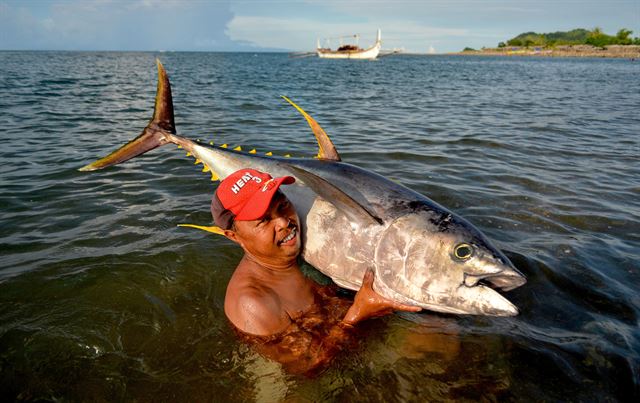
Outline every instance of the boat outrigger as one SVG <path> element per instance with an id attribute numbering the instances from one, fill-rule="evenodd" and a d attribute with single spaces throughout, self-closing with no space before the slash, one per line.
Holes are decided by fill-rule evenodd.
<path id="1" fill-rule="evenodd" d="M 316 52 L 319 58 L 340 59 L 361 59 L 372 60 L 377 58 L 381 48 L 381 32 L 379 28 L 378 30 L 375 44 L 365 50 L 356 45 L 345 45 L 341 46 L 336 50 L 332 50 L 329 48 L 325 48 L 321 47 L 318 40 Z"/>

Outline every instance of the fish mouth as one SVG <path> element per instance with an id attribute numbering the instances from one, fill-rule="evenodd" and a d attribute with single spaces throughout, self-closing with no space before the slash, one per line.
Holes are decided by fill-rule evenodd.
<path id="1" fill-rule="evenodd" d="M 502 291 L 509 291 L 519 287 L 526 283 L 526 278 L 518 272 L 507 272 L 492 276 L 487 277 L 481 280 L 487 283 L 494 288 L 500 289 Z"/>
<path id="2" fill-rule="evenodd" d="M 460 293 L 467 296 L 467 301 L 474 301 L 465 308 L 469 309 L 468 313 L 481 314 L 495 316 L 514 316 L 519 313 L 518 308 L 500 293 L 502 292 L 509 291 L 521 286 L 526 283 L 526 278 L 511 264 L 485 262 L 481 267 L 484 273 L 479 273 L 479 270 L 469 273 L 465 273 L 463 282 L 459 290 Z"/>
<path id="3" fill-rule="evenodd" d="M 473 287 L 479 285 L 484 285 L 504 292 L 512 290 L 526 284 L 526 278 L 515 270 L 506 270 L 500 273 L 485 275 L 474 275 L 465 273 L 463 282 L 466 287 Z"/>
<path id="4" fill-rule="evenodd" d="M 524 275 L 518 271 L 506 257 L 495 257 L 497 258 L 481 259 L 464 269 L 464 275 L 463 284 L 467 287 L 473 287 L 481 283 L 492 288 L 502 291 L 509 291 L 519 287 L 526 283 L 526 279 Z"/>

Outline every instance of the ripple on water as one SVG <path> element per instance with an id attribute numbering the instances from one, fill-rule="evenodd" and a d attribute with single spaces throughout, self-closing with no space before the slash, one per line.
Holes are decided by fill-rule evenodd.
<path id="1" fill-rule="evenodd" d="M 519 58 L 411 57 L 386 58 L 371 64 L 288 58 L 283 54 L 39 52 L 0 52 L 0 106 L 4 119 L 0 171 L 2 219 L 0 238 L 0 389 L 10 398 L 77 400 L 212 400 L 225 395 L 241 400 L 352 400 L 354 388 L 362 400 L 637 400 L 640 358 L 638 245 L 640 241 L 640 168 L 637 163 L 640 138 L 638 65 L 624 60 Z M 529 281 L 525 286 L 505 294 L 522 312 L 516 318 L 478 318 L 429 313 L 395 315 L 365 323 L 359 347 L 343 353 L 329 370 L 312 380 L 289 377 L 236 341 L 226 322 L 223 306 L 226 284 L 241 255 L 237 247 L 223 238 L 175 227 L 182 222 L 210 224 L 209 202 L 214 186 L 183 153 L 163 148 L 114 168 L 88 174 L 76 169 L 137 136 L 151 115 L 155 85 L 154 58 L 160 56 L 172 79 L 178 131 L 193 138 L 309 157 L 318 149 L 304 119 L 278 97 L 285 93 L 317 119 L 331 137 L 344 159 L 408 186 L 468 218 L 500 246 Z"/>

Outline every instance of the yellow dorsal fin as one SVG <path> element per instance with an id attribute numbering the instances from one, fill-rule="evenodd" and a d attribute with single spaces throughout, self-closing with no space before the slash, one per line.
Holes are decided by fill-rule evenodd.
<path id="1" fill-rule="evenodd" d="M 205 164 L 202 170 L 202 172 L 209 172 L 210 170 L 209 166 L 208 166 Z"/>
<path id="2" fill-rule="evenodd" d="M 274 155 L 273 154 L 272 152 L 268 152 L 266 153 L 265 154 L 265 155 L 270 156 Z"/>
<path id="3" fill-rule="evenodd" d="M 194 228 L 224 236 L 224 230 L 216 226 L 203 226 L 192 224 L 178 224 L 179 227 L 185 227 Z"/>
<path id="4" fill-rule="evenodd" d="M 232 150 L 237 151 L 242 151 L 242 149 L 240 145 L 236 147 Z"/>
<path id="5" fill-rule="evenodd" d="M 224 143 L 226 144 L 224 144 L 219 147 L 224 148 L 228 148 L 228 144 Z"/>
<path id="6" fill-rule="evenodd" d="M 255 148 L 250 151 L 249 150 L 249 154 L 256 154 L 257 152 Z"/>
<path id="7" fill-rule="evenodd" d="M 341 161 L 340 157 L 334 145 L 326 133 L 316 121 L 301 108 L 288 98 L 286 96 L 282 96 L 282 98 L 292 105 L 295 109 L 299 111 L 307 121 L 316 138 L 319 147 L 318 158 L 328 160 Z"/>
<path id="8" fill-rule="evenodd" d="M 202 163 L 202 162 L 201 160 L 196 158 L 194 164 L 195 165 Z"/>

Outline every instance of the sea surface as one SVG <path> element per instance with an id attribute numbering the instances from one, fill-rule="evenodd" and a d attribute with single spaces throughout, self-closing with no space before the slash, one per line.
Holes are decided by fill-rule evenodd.
<path id="1" fill-rule="evenodd" d="M 208 53 L 0 52 L 0 396 L 2 400 L 53 401 L 584 401 L 640 401 L 640 63 L 636 60 L 472 57 L 458 56 L 396 56 L 369 62 L 291 58 L 286 54 Z M 156 83 L 155 59 L 160 57 L 172 81 L 177 130 L 187 137 L 301 157 L 314 157 L 318 147 L 303 118 L 279 97 L 285 94 L 307 110 L 329 133 L 344 161 L 370 169 L 430 197 L 473 222 L 501 248 L 528 280 L 526 285 L 505 294 L 522 312 L 513 319 L 428 313 L 392 315 L 362 323 L 358 346 L 342 352 L 324 372 L 312 378 L 290 375 L 237 340 L 225 318 L 223 308 L 226 285 L 241 256 L 241 249 L 219 236 L 176 226 L 181 223 L 210 224 L 209 201 L 216 184 L 176 147 L 164 147 L 105 171 L 78 173 L 77 169 L 136 137 L 152 115 Z M 306 274 L 322 280 L 312 267 L 305 266 Z"/>

